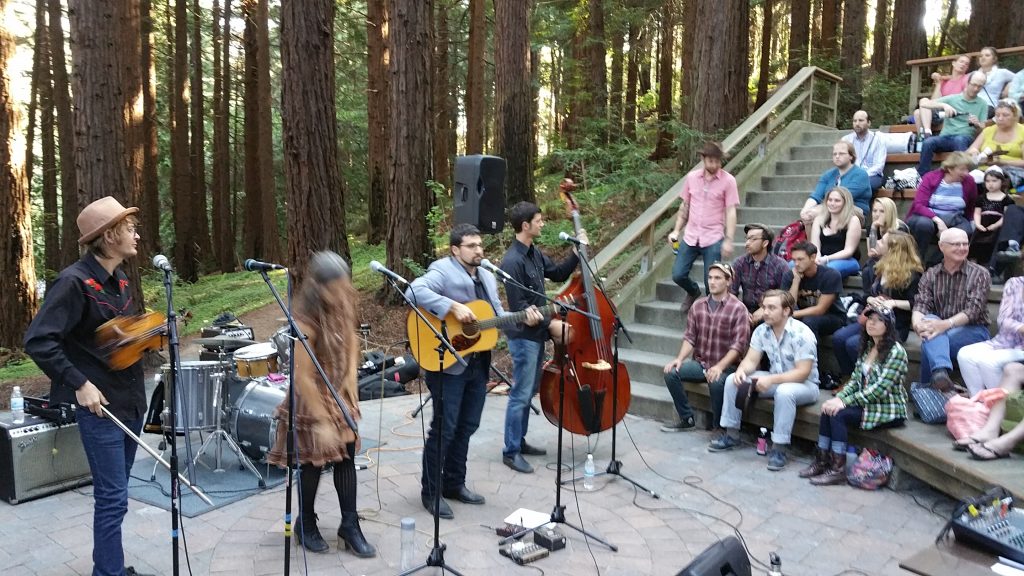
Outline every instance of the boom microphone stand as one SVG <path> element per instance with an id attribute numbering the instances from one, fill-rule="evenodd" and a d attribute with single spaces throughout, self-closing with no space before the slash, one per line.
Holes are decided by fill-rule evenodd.
<path id="1" fill-rule="evenodd" d="M 180 495 L 176 433 L 176 411 L 178 387 L 178 377 L 180 370 L 179 342 L 173 298 L 172 269 L 168 266 L 162 268 L 164 276 L 163 280 L 167 305 L 167 323 L 168 345 L 170 364 L 169 398 L 171 398 L 169 413 L 171 436 L 171 453 L 169 467 L 169 473 L 171 505 L 172 575 L 178 576 L 179 572 L 179 514 L 178 503 Z"/>
<path id="2" fill-rule="evenodd" d="M 437 388 L 437 405 L 441 410 L 435 409 L 435 417 L 439 418 L 439 426 L 435 440 L 435 449 L 437 453 L 437 461 L 434 473 L 435 479 L 433 510 L 433 546 L 427 559 L 424 563 L 400 573 L 400 576 L 406 576 L 430 567 L 440 567 L 443 573 L 446 570 L 458 576 L 464 576 L 447 565 L 444 559 L 444 552 L 447 546 L 440 543 L 440 517 L 439 510 L 441 497 L 442 469 L 441 438 L 444 425 L 444 395 L 443 390 L 444 374 L 443 369 L 445 353 L 449 351 L 460 365 L 467 366 L 467 362 L 452 345 L 447 337 L 446 324 L 442 322 L 440 332 L 426 319 L 422 312 L 399 287 L 396 281 L 389 275 L 384 275 L 390 286 L 401 295 L 403 300 L 420 319 L 420 325 L 428 327 L 434 335 L 438 342 L 437 350 L 439 363 L 442 369 L 439 373 L 439 384 Z"/>

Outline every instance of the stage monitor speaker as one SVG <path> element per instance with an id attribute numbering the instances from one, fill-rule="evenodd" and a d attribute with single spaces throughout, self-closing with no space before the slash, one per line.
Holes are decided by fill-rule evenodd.
<path id="1" fill-rule="evenodd" d="M 505 202 L 504 185 L 506 170 L 506 161 L 501 157 L 483 155 L 457 156 L 455 168 L 453 196 L 454 204 L 454 224 L 466 223 L 474 225 L 484 234 L 497 234 L 503 230 L 505 219 Z"/>
<path id="2" fill-rule="evenodd" d="M 0 498 L 10 503 L 15 504 L 91 483 L 91 474 L 80 437 L 77 424 L 59 426 L 36 416 L 26 414 L 24 423 L 13 424 L 11 412 L 0 413 Z"/>
<path id="3" fill-rule="evenodd" d="M 686 567 L 675 576 L 751 576 L 751 567 L 745 550 L 737 538 L 732 535 L 709 546 Z"/>

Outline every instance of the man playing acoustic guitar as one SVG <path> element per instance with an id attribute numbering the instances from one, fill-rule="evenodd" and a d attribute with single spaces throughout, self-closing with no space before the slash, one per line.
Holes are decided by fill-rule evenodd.
<path id="1" fill-rule="evenodd" d="M 425 370 L 425 381 L 432 395 L 433 416 L 424 449 L 421 486 L 421 500 L 426 509 L 442 518 L 450 519 L 455 516 L 448 503 L 442 498 L 435 511 L 434 504 L 437 489 L 446 498 L 453 498 L 468 504 L 484 504 L 484 497 L 471 491 L 466 485 L 466 464 L 470 438 L 480 425 L 490 368 L 491 352 L 487 350 L 464 355 L 467 366 L 456 363 L 440 372 Z M 466 304 L 478 299 L 489 302 L 497 316 L 505 315 L 498 294 L 497 284 L 493 273 L 479 267 L 483 257 L 483 246 L 479 230 L 470 224 L 457 224 L 450 232 L 450 256 L 433 262 L 425 273 L 410 284 L 407 294 L 417 305 L 438 319 L 452 319 L 463 324 L 475 323 L 477 318 Z M 533 327 L 541 321 L 541 313 L 534 308 L 527 311 L 525 323 Z M 442 486 L 437 486 L 437 465 L 442 467 Z M 419 340 L 434 348 L 433 338 L 423 337 Z"/>
<path id="2" fill-rule="evenodd" d="M 513 362 L 513 381 L 506 410 L 504 433 L 503 463 L 519 473 L 532 473 L 534 469 L 523 455 L 545 455 L 547 450 L 526 444 L 531 398 L 537 393 L 541 377 L 545 343 L 548 337 L 560 344 L 563 330 L 561 319 L 544 320 L 533 326 L 505 328 L 505 332 Z M 560 283 L 567 280 L 579 264 L 579 257 L 574 253 L 561 262 L 556 264 L 533 243 L 540 236 L 545 223 L 539 206 L 529 202 L 519 202 L 510 209 L 509 220 L 515 234 L 515 239 L 502 260 L 501 268 L 518 282 L 537 292 L 544 293 L 544 278 Z M 508 282 L 505 286 L 510 311 L 517 311 L 544 304 L 544 299 L 539 295 L 528 292 Z M 585 231 L 581 231 L 581 241 L 586 241 Z M 567 180 L 562 186 L 572 186 L 571 180 Z"/>

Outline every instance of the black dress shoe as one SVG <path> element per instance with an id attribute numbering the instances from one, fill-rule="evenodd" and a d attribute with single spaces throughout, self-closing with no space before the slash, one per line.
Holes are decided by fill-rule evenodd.
<path id="1" fill-rule="evenodd" d="M 443 519 L 453 519 L 454 515 L 450 506 L 443 498 L 440 499 L 438 508 L 439 510 L 438 516 Z M 433 515 L 434 515 L 434 508 L 435 498 L 431 495 L 425 495 L 421 495 L 421 501 L 425 509 Z"/>
<path id="2" fill-rule="evenodd" d="M 502 458 L 504 464 L 517 472 L 528 474 L 534 472 L 534 468 L 526 461 L 520 453 L 516 453 L 513 457 L 506 456 Z"/>
<path id="3" fill-rule="evenodd" d="M 547 452 L 545 449 L 529 445 L 524 439 L 521 441 L 520 452 L 522 455 L 543 456 L 547 454 Z"/>
<path id="4" fill-rule="evenodd" d="M 141 573 L 136 571 L 134 567 L 130 566 L 126 568 L 126 576 L 155 576 L 145 573 Z"/>
<path id="5" fill-rule="evenodd" d="M 464 503 L 476 505 L 481 505 L 485 503 L 485 497 L 473 492 L 466 487 L 463 486 L 455 490 L 446 490 L 442 492 L 443 496 L 446 498 L 457 500 Z"/>

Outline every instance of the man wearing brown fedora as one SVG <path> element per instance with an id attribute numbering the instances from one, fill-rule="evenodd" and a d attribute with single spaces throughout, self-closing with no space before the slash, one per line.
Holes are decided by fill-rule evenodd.
<path id="1" fill-rule="evenodd" d="M 672 271 L 673 281 L 685 291 L 680 311 L 685 316 L 695 300 L 701 296 L 700 286 L 688 277 L 695 259 L 700 256 L 704 263 L 704 288 L 708 291 L 708 266 L 722 259 L 729 260 L 733 252 L 733 242 L 739 199 L 735 178 L 722 168 L 724 152 L 717 143 L 707 142 L 701 150 L 702 166 L 688 173 L 683 179 L 683 185 L 680 194 L 681 202 L 673 229 L 668 236 L 669 244 L 675 244 L 678 240 L 678 251 Z"/>
<path id="2" fill-rule="evenodd" d="M 133 567 L 125 568 L 121 531 L 122 522 L 127 510 L 128 480 L 138 445 L 101 412 L 102 405 L 137 434 L 141 432 L 146 406 L 143 369 L 140 361 L 125 370 L 111 370 L 96 343 L 96 328 L 115 317 L 137 313 L 138 303 L 133 301 L 127 277 L 120 267 L 124 260 L 136 256 L 138 239 L 136 207 L 126 208 L 109 195 L 86 206 L 77 219 L 83 255 L 80 260 L 64 269 L 48 289 L 42 306 L 29 327 L 24 340 L 24 349 L 51 380 L 50 400 L 54 402 L 73 402 L 77 404 L 77 423 L 92 475 L 94 488 L 93 549 L 93 576 L 138 575 Z"/>

